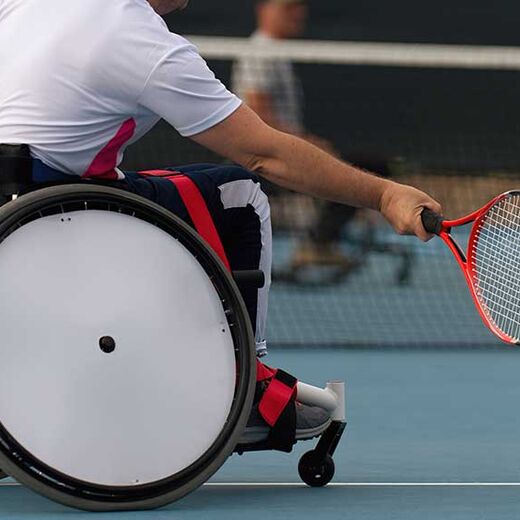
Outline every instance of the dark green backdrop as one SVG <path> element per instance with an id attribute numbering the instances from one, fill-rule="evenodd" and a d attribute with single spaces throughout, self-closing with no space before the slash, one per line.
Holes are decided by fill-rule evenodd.
<path id="1" fill-rule="evenodd" d="M 373 41 L 434 42 L 447 43 L 520 45 L 520 5 L 517 1 L 453 0 L 422 1 L 418 0 L 310 0 L 312 11 L 312 21 L 307 36 L 318 38 Z M 182 13 L 170 16 L 169 21 L 172 27 L 182 32 L 200 34 L 245 36 L 251 31 L 253 22 L 252 16 L 254 0 L 192 0 L 189 8 Z"/>

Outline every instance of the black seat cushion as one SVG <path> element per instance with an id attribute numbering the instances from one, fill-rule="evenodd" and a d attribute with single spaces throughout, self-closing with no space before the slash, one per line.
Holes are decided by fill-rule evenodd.
<path id="1" fill-rule="evenodd" d="M 29 146 L 24 144 L 0 144 L 0 195 L 5 196 L 10 196 L 19 192 L 32 183 L 32 159 L 30 153 Z"/>

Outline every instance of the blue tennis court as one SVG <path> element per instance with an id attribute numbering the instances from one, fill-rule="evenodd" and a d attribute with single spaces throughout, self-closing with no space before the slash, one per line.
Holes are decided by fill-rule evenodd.
<path id="1" fill-rule="evenodd" d="M 520 351 L 505 347 L 485 350 L 390 350 L 386 351 L 315 349 L 278 349 L 270 355 L 270 362 L 276 366 L 286 367 L 311 383 L 321 384 L 328 378 L 343 378 L 347 381 L 348 430 L 336 452 L 336 476 L 333 484 L 324 489 L 312 489 L 300 484 L 296 468 L 299 455 L 312 446 L 311 442 L 300 443 L 293 454 L 261 453 L 234 455 L 208 484 L 180 502 L 158 511 L 106 514 L 112 518 L 236 518 L 309 518 L 317 516 L 327 519 L 350 517 L 372 519 L 442 518 L 446 519 L 487 518 L 512 518 L 520 515 L 520 454 L 518 448 L 520 433 L 520 418 L 517 412 L 520 399 Z M 53 503 L 20 486 L 8 483 L 0 488 L 0 516 L 7 518 L 70 518 L 85 514 Z"/>

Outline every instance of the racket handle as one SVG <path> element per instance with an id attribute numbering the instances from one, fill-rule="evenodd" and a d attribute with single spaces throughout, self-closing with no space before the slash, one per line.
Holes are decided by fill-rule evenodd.
<path id="1" fill-rule="evenodd" d="M 421 214 L 422 223 L 426 231 L 434 234 L 439 235 L 443 228 L 443 217 L 435 212 L 425 207 Z"/>

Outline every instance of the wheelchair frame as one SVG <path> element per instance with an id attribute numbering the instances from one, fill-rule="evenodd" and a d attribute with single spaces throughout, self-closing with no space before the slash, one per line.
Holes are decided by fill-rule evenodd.
<path id="1" fill-rule="evenodd" d="M 164 208 L 139 196 L 117 189 L 85 182 L 41 188 L 21 195 L 11 202 L 12 196 L 25 191 L 29 185 L 27 149 L 20 157 L 6 161 L 0 148 L 0 195 L 6 203 L 0 209 L 0 252 L 4 241 L 22 227 L 44 217 L 91 210 L 114 212 L 142 220 L 164 231 L 184 246 L 203 268 L 220 298 L 233 340 L 237 374 L 233 405 L 224 428 L 208 450 L 195 462 L 176 474 L 153 483 L 129 486 L 109 486 L 81 481 L 57 471 L 29 452 L 4 426 L 0 416 L 0 466 L 8 474 L 44 496 L 73 507 L 94 511 L 149 509 L 165 505 L 181 498 L 207 481 L 234 451 L 240 453 L 268 449 L 267 445 L 260 444 L 236 446 L 247 422 L 254 397 L 256 359 L 253 334 L 247 313 L 237 285 L 246 284 L 261 285 L 262 277 L 258 272 L 229 273 L 219 259 L 191 228 Z M 305 454 L 300 461 L 299 470 L 301 478 L 311 486 L 324 486 L 331 480 L 334 473 L 332 457 L 345 427 L 345 399 L 343 382 L 332 382 L 324 390 L 298 382 L 297 399 L 305 404 L 321 406 L 332 413 L 332 424 L 322 436 L 316 449 Z"/>

